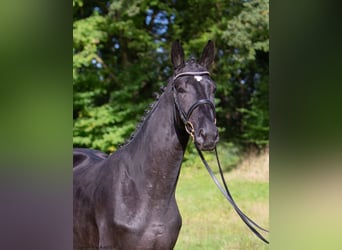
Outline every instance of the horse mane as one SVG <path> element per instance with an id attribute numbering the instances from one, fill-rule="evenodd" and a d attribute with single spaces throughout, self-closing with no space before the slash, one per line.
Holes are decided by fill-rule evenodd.
<path id="1" fill-rule="evenodd" d="M 159 92 L 154 92 L 153 95 L 155 99 L 152 103 L 148 105 L 148 108 L 144 110 L 144 114 L 140 119 L 135 129 L 131 134 L 129 137 L 123 144 L 119 145 L 119 149 L 120 148 L 130 143 L 135 137 L 135 136 L 140 130 L 142 126 L 146 120 L 150 115 L 153 111 L 159 102 L 161 95 L 165 92 L 166 86 L 162 86 L 161 88 L 160 86 Z M 168 83 L 171 81 L 171 77 L 168 81 Z"/>

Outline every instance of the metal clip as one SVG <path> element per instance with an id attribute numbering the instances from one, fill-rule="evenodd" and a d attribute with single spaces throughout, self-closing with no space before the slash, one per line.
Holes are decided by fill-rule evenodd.
<path id="1" fill-rule="evenodd" d="M 187 121 L 185 125 L 185 129 L 190 136 L 192 137 L 193 143 L 194 141 L 194 129 L 193 124 L 189 121 Z"/>

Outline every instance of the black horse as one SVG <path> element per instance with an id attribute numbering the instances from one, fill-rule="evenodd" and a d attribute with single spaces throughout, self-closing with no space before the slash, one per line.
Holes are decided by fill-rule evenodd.
<path id="1" fill-rule="evenodd" d="M 192 58 L 185 62 L 183 48 L 177 40 L 172 46 L 171 59 L 174 69 L 174 73 L 164 91 L 160 96 L 131 140 L 111 155 L 107 156 L 98 151 L 87 149 L 74 149 L 74 156 L 73 186 L 74 192 L 73 211 L 74 215 L 74 249 L 172 249 L 176 242 L 181 226 L 181 217 L 175 199 L 175 190 L 185 150 L 190 136 L 200 150 L 210 150 L 214 149 L 218 140 L 218 132 L 215 122 L 215 110 L 214 103 L 215 84 L 209 75 L 208 68 L 214 59 L 214 44 L 210 40 L 202 52 L 199 62 Z"/>

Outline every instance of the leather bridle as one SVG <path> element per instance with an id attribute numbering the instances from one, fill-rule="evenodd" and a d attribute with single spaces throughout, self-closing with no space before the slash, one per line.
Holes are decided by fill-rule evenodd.
<path id="1" fill-rule="evenodd" d="M 229 190 L 223 174 L 222 168 L 219 160 L 216 145 L 214 149 L 219 170 L 221 178 L 223 185 L 219 182 L 214 173 L 205 159 L 202 152 L 198 147 L 198 144 L 194 143 L 200 157 L 202 161 L 214 182 L 224 196 L 226 198 L 243 221 L 248 227 L 257 237 L 263 241 L 268 244 L 270 242 L 264 238 L 257 230 L 258 229 L 267 232 L 269 231 L 261 227 L 246 215 L 242 212 L 235 202 Z M 185 72 L 177 74 L 173 79 L 172 88 L 174 100 L 176 106 L 179 112 L 179 114 L 187 132 L 192 138 L 194 142 L 195 142 L 195 131 L 193 126 L 189 119 L 194 110 L 201 105 L 209 105 L 212 110 L 214 114 L 215 122 L 216 124 L 216 116 L 215 107 L 213 103 L 208 99 L 201 99 L 196 102 L 189 108 L 188 112 L 186 112 L 182 109 L 177 96 L 177 91 L 175 90 L 174 83 L 177 78 L 184 76 L 194 76 L 209 75 L 209 71 L 204 71 L 200 72 Z"/>
<path id="2" fill-rule="evenodd" d="M 180 77 L 187 76 L 195 76 L 210 75 L 208 71 L 203 71 L 199 72 L 186 72 L 180 73 L 174 76 L 173 81 L 172 88 L 174 99 L 175 104 L 179 112 L 180 117 L 184 124 L 186 132 L 192 137 L 193 141 L 195 140 L 195 134 L 194 136 L 195 131 L 193 125 L 189 120 L 193 111 L 201 105 L 209 105 L 214 114 L 215 122 L 216 124 L 216 114 L 215 107 L 211 100 L 207 99 L 201 99 L 192 104 L 188 111 L 186 113 L 184 110 L 181 106 L 178 99 L 177 92 L 175 89 L 174 84 L 175 80 Z"/>

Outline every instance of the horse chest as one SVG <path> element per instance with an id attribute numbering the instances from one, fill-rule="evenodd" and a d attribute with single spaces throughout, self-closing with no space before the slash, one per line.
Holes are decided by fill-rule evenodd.
<path id="1" fill-rule="evenodd" d="M 166 250 L 173 249 L 177 239 L 179 232 L 181 224 L 180 216 L 171 221 L 152 221 L 145 225 L 145 227 L 131 229 L 120 233 L 116 235 L 119 240 L 118 244 L 120 249 L 129 249 L 150 250 L 155 249 Z"/>

